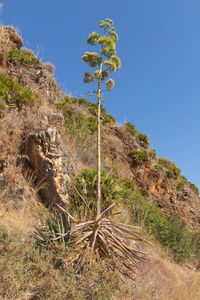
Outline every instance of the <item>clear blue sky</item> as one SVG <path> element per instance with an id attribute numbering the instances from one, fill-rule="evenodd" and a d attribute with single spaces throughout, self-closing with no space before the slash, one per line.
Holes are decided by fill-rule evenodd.
<path id="1" fill-rule="evenodd" d="M 1 23 L 7 25 L 11 24 L 19 28 L 24 40 L 24 46 L 39 52 L 39 56 L 44 61 L 50 61 L 57 67 L 55 76 L 64 91 L 78 97 L 84 96 L 89 87 L 82 82 L 82 73 L 88 70 L 87 65 L 82 62 L 81 57 L 85 51 L 89 50 L 86 40 L 89 33 L 98 30 L 98 22 L 108 17 L 114 20 L 119 37 L 117 48 L 117 53 L 122 62 L 122 68 L 113 75 L 116 84 L 112 92 L 107 95 L 107 101 L 105 105 L 108 111 L 116 118 L 118 123 L 122 124 L 126 121 L 133 123 L 139 131 L 148 135 L 151 142 L 150 146 L 156 150 L 159 157 L 168 157 L 180 167 L 184 176 L 200 187 L 200 158 L 199 154 L 200 142 L 200 122 L 199 118 L 200 104 L 200 0 L 103 0 L 99 1 L 93 0 L 62 0 L 56 1 L 48 0 L 0 0 L 5 5 L 0 14 Z"/>

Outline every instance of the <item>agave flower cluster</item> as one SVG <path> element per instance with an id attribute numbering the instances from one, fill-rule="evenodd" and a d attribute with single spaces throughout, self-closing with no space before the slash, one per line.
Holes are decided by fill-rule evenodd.
<path id="1" fill-rule="evenodd" d="M 118 36 L 115 29 L 112 25 L 113 25 L 113 21 L 110 19 L 106 19 L 106 21 L 100 21 L 98 26 L 104 30 L 103 35 L 100 35 L 96 32 L 92 32 L 87 39 L 87 43 L 91 45 L 99 45 L 101 50 L 99 54 L 95 52 L 86 52 L 82 57 L 83 61 L 87 63 L 91 67 L 95 67 L 99 68 L 93 74 L 90 72 L 85 72 L 83 81 L 86 83 L 92 82 L 96 80 L 98 87 L 105 83 L 106 91 L 110 91 L 114 85 L 114 80 L 112 79 L 105 80 L 109 77 L 109 72 L 114 72 L 121 67 L 121 63 L 119 57 L 115 55 L 116 53 L 116 43 L 118 40 Z"/>

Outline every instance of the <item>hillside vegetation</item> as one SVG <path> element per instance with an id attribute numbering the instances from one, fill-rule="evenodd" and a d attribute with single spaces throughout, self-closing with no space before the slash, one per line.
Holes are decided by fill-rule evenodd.
<path id="1" fill-rule="evenodd" d="M 60 211 L 59 206 L 63 207 L 75 218 L 88 219 L 88 211 L 85 207 L 94 208 L 97 195 L 96 149 L 97 105 L 84 98 L 69 97 L 62 92 L 52 75 L 54 68 L 41 62 L 32 52 L 22 48 L 22 40 L 12 27 L 0 26 L 0 127 L 1 131 L 0 142 L 0 295 L 2 299 L 152 299 L 199 299 L 200 288 L 200 275 L 199 271 L 200 261 L 200 200 L 197 187 L 181 175 L 181 171 L 173 162 L 166 158 L 158 158 L 155 150 L 149 148 L 150 142 L 146 135 L 138 132 L 133 124 L 127 123 L 122 126 L 117 125 L 114 118 L 101 105 L 102 157 L 102 209 L 106 209 L 110 204 L 116 203 L 109 217 L 115 222 L 126 223 L 143 228 L 142 236 L 154 244 L 150 245 L 137 241 L 130 244 L 138 251 L 146 251 L 147 260 L 138 264 L 137 275 L 134 282 L 122 275 L 120 262 L 114 262 L 118 271 L 113 270 L 112 264 L 93 260 L 93 268 L 78 266 L 78 255 L 83 249 L 77 245 L 73 245 L 69 231 L 72 225 L 68 214 Z M 86 205 L 82 202 L 81 197 L 85 199 Z"/>

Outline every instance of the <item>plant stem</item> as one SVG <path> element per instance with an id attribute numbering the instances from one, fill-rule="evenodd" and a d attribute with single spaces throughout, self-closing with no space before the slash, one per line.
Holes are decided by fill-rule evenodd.
<path id="1" fill-rule="evenodd" d="M 99 79 L 98 83 L 97 98 L 98 102 L 97 121 L 98 128 L 97 131 L 97 215 L 98 217 L 101 213 L 101 118 L 100 120 L 101 112 L 101 88 L 101 79 Z M 102 64 L 101 62 L 99 69 L 100 73 L 102 69 Z"/>

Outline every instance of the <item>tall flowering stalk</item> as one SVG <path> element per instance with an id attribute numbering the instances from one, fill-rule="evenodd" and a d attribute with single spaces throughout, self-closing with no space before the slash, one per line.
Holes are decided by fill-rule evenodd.
<path id="1" fill-rule="evenodd" d="M 87 43 L 91 45 L 99 45 L 100 49 L 99 54 L 95 52 L 86 52 L 82 58 L 84 62 L 88 63 L 89 66 L 93 68 L 97 68 L 93 73 L 89 72 L 84 72 L 84 83 L 88 83 L 96 81 L 97 87 L 93 94 L 89 94 L 97 97 L 97 122 L 98 126 L 97 133 L 97 200 L 96 215 L 100 217 L 101 211 L 101 101 L 105 99 L 103 99 L 103 92 L 107 91 L 111 91 L 114 85 L 114 80 L 109 77 L 110 72 L 115 72 L 121 65 L 120 58 L 114 54 L 116 54 L 116 43 L 118 40 L 118 36 L 116 30 L 113 26 L 113 21 L 107 18 L 106 21 L 99 21 L 99 27 L 103 29 L 103 34 L 101 35 L 96 32 L 92 32 L 87 39 Z"/>
<path id="2" fill-rule="evenodd" d="M 72 224 L 66 233 L 58 232 L 53 240 L 55 241 L 66 237 L 73 246 L 77 248 L 76 255 L 68 262 L 72 262 L 79 273 L 88 264 L 91 266 L 93 258 L 103 260 L 109 269 L 116 269 L 121 273 L 129 278 L 133 278 L 137 268 L 138 263 L 146 260 L 146 255 L 141 251 L 135 249 L 131 245 L 132 240 L 148 242 L 142 237 L 138 227 L 114 221 L 107 217 L 111 209 L 115 205 L 114 203 L 108 207 L 103 211 L 101 209 L 101 161 L 100 157 L 101 151 L 101 136 L 100 131 L 101 119 L 100 121 L 101 113 L 100 106 L 103 99 L 103 92 L 112 90 L 114 84 L 114 80 L 108 77 L 111 72 L 115 72 L 121 65 L 120 60 L 116 55 L 116 44 L 118 37 L 113 26 L 113 21 L 107 18 L 106 21 L 100 21 L 99 27 L 103 29 L 103 34 L 102 36 L 95 32 L 90 34 L 87 41 L 91 45 L 100 45 L 100 53 L 92 52 L 86 52 L 82 57 L 84 62 L 88 63 L 89 67 L 96 68 L 94 72 L 85 72 L 84 77 L 84 83 L 96 82 L 98 88 L 91 94 L 97 98 L 98 109 L 97 114 L 98 121 L 97 146 L 97 178 L 98 192 L 96 212 L 95 216 L 87 202 L 76 188 L 74 188 L 90 212 L 91 210 L 92 219 L 85 221 L 77 220 L 67 211 L 57 204 L 60 210 L 66 213 L 68 219 L 71 219 Z M 129 246 L 127 243 L 129 240 Z"/>

